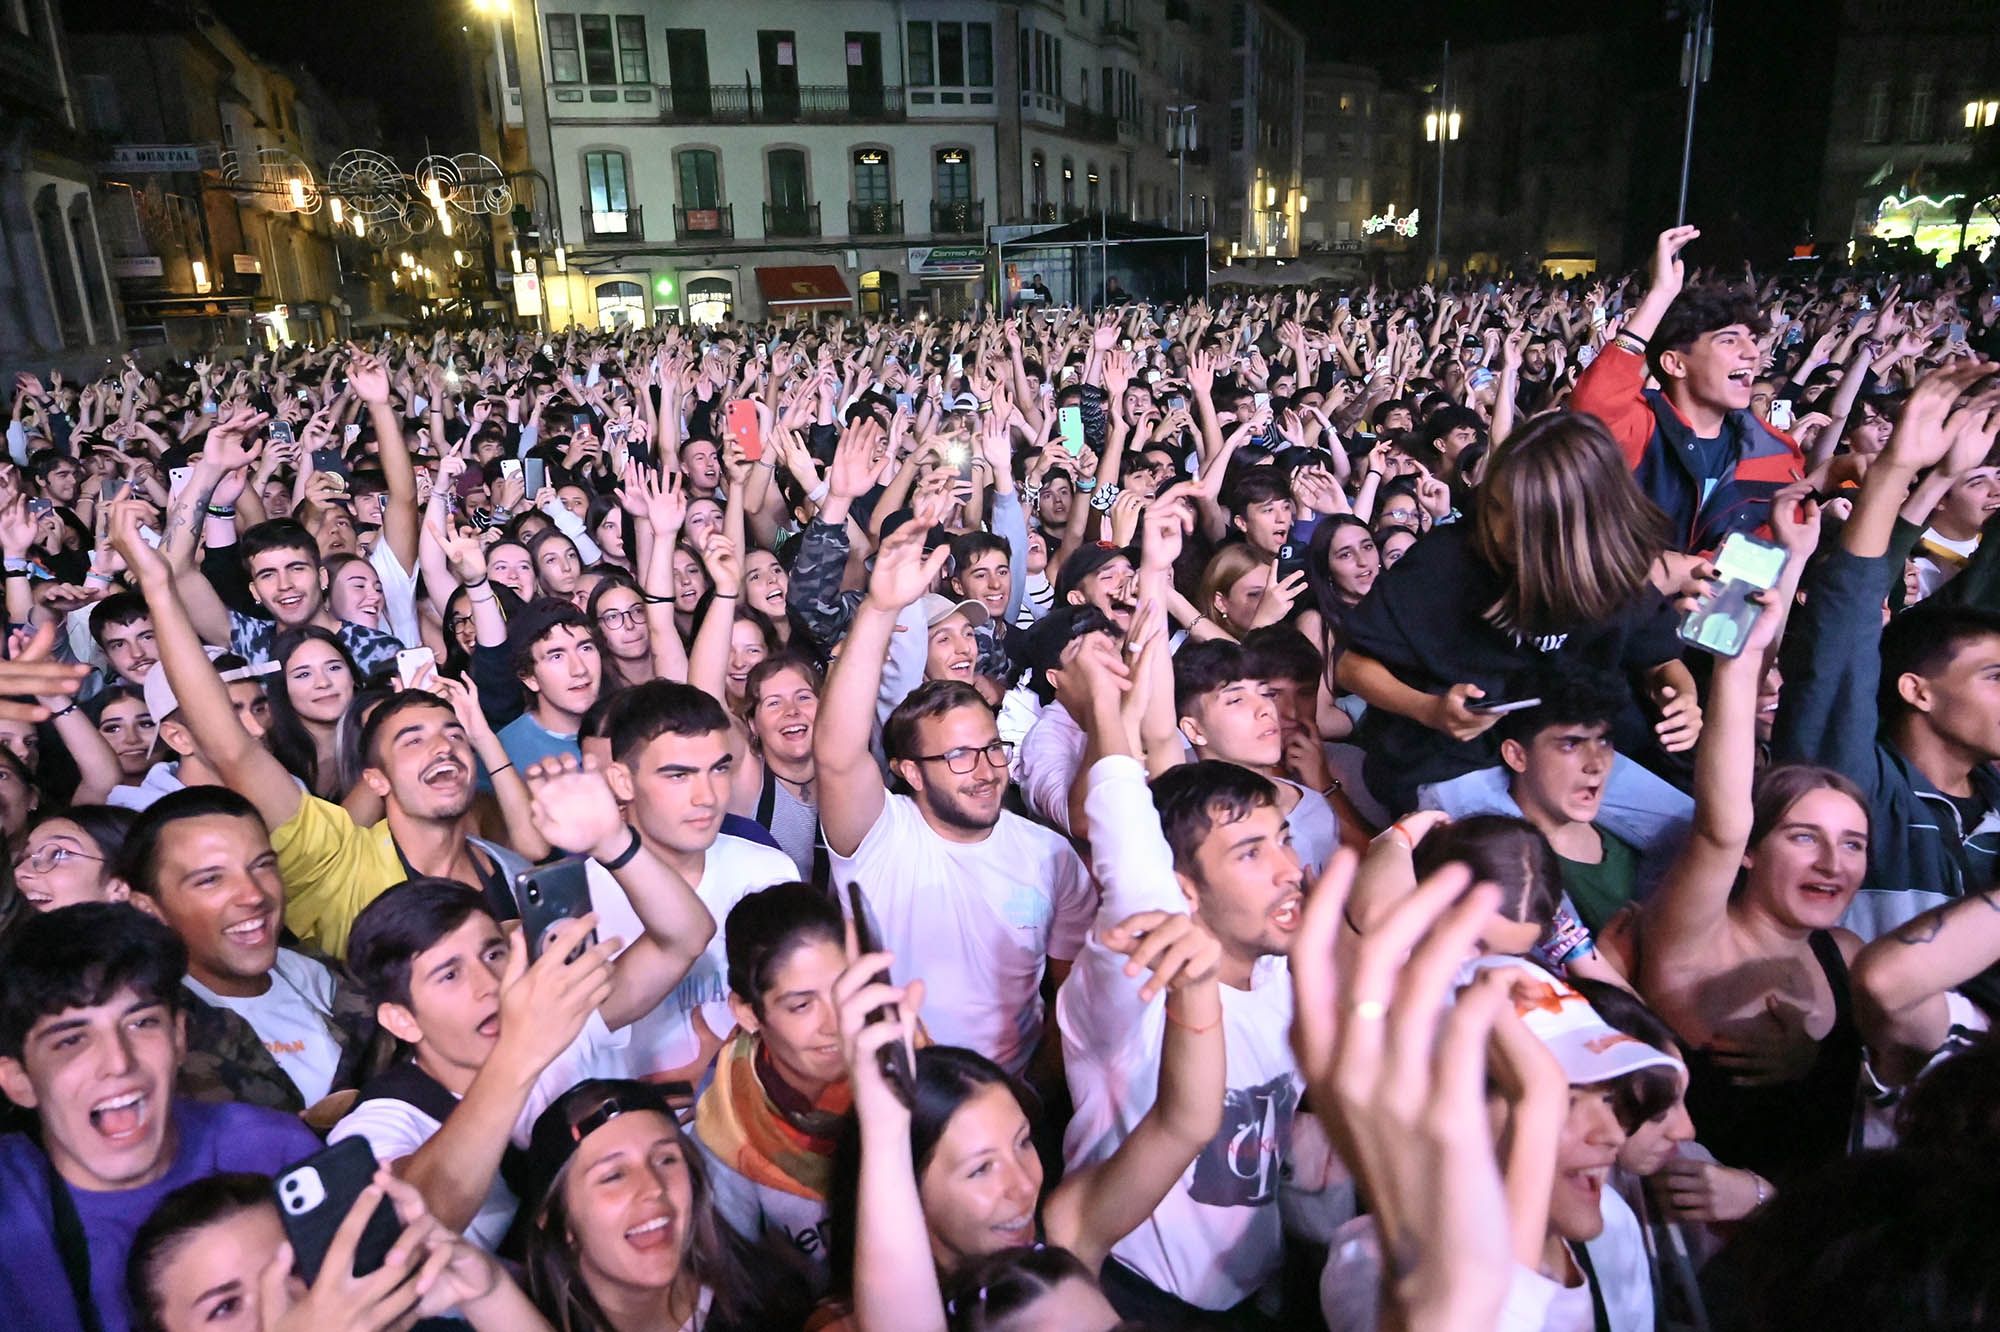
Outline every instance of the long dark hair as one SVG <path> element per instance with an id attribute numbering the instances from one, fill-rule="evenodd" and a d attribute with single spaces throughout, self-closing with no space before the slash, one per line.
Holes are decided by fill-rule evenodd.
<path id="1" fill-rule="evenodd" d="M 332 647 L 346 665 L 358 694 L 363 681 L 351 655 L 336 634 L 312 624 L 278 634 L 272 644 L 271 659 L 279 663 L 279 670 L 270 680 L 266 691 L 272 720 L 268 736 L 270 752 L 291 772 L 305 782 L 308 790 L 318 794 L 320 777 L 317 744 L 290 699 L 287 672 L 289 659 L 308 642 L 322 642 Z"/>
<path id="2" fill-rule="evenodd" d="M 949 1046 L 931 1046 L 917 1051 L 914 1063 L 915 1093 L 911 1109 L 910 1140 L 913 1173 L 919 1185 L 953 1116 L 970 1098 L 989 1086 L 1005 1087 L 1032 1125 L 1037 1119 L 1035 1095 L 998 1065 L 969 1049 Z M 835 1292 L 852 1290 L 853 1254 L 856 1235 L 861 1146 L 858 1121 L 850 1117 L 838 1146 L 828 1198 L 829 1257 Z"/>
<path id="3" fill-rule="evenodd" d="M 712 1295 L 711 1319 L 728 1327 L 789 1327 L 772 1305 L 787 1297 L 790 1281 L 757 1281 L 751 1269 L 757 1260 L 750 1247 L 720 1219 L 705 1165 L 693 1142 L 670 1115 L 659 1116 L 677 1138 L 691 1181 L 691 1206 L 684 1220 L 690 1240 L 684 1261 L 693 1278 Z M 615 1327 L 589 1290 L 573 1249 L 564 1191 L 574 1156 L 554 1176 L 527 1229 L 524 1258 L 529 1294 L 560 1332 L 615 1332 Z M 555 1103 L 561 1106 L 575 1099 L 602 1099 L 604 1083 L 592 1079 L 578 1084 Z M 535 1201 L 523 1199 L 524 1208 Z"/>
<path id="4" fill-rule="evenodd" d="M 1344 528 L 1357 528 L 1374 539 L 1367 523 L 1352 514 L 1335 514 L 1322 517 L 1315 527 L 1309 543 L 1309 553 L 1304 573 L 1323 627 L 1323 641 L 1319 646 L 1331 672 L 1333 662 L 1337 659 L 1336 642 L 1349 608 L 1342 599 L 1329 568 L 1330 553 L 1334 540 Z"/>
<path id="5" fill-rule="evenodd" d="M 270 1176 L 243 1172 L 225 1172 L 194 1181 L 170 1192 L 143 1222 L 134 1239 L 126 1262 L 125 1285 L 127 1298 L 141 1332 L 165 1332 L 156 1290 L 162 1270 L 179 1254 L 182 1244 L 195 1232 L 258 1207 L 275 1207 Z"/>

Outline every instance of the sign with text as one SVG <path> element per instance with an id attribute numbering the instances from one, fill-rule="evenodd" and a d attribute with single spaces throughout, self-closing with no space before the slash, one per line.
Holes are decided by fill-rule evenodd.
<path id="1" fill-rule="evenodd" d="M 907 249 L 908 268 L 912 277 L 974 277 L 983 273 L 986 257 L 986 247 L 979 245 L 960 245 L 956 246 L 914 246 Z"/>
<path id="2" fill-rule="evenodd" d="M 113 277 L 124 279 L 157 278 L 164 276 L 163 258 L 157 256 L 124 256 L 112 258 Z"/>
<path id="3" fill-rule="evenodd" d="M 232 259 L 234 272 L 243 275 L 262 275 L 262 263 L 260 258 L 254 254 L 234 253 Z"/>
<path id="4" fill-rule="evenodd" d="M 537 317 L 544 313 L 539 275 L 533 272 L 524 272 L 514 275 L 513 291 L 516 315 L 523 317 Z"/>
<path id="5" fill-rule="evenodd" d="M 123 144 L 113 146 L 107 168 L 130 172 L 161 173 L 178 172 L 197 172 L 201 170 L 202 144 L 159 145 Z"/>

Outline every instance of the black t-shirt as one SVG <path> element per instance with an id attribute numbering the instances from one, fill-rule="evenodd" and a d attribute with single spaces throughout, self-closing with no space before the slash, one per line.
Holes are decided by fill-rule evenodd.
<path id="1" fill-rule="evenodd" d="M 1460 682 L 1478 685 L 1489 699 L 1521 697 L 1537 674 L 1558 662 L 1624 674 L 1649 669 L 1681 655 L 1671 604 L 1648 586 L 1632 604 L 1605 622 L 1523 642 L 1483 618 L 1505 588 L 1503 576 L 1474 552 L 1470 521 L 1438 527 L 1418 541 L 1345 618 L 1346 647 L 1381 661 L 1404 685 L 1438 695 Z M 1371 792 L 1398 813 L 1415 807 L 1417 787 L 1498 763 L 1497 742 L 1491 733 L 1463 743 L 1411 719 L 1371 706 L 1364 715 L 1354 740 L 1367 754 L 1364 776 Z M 1621 752 L 1637 752 L 1650 740 L 1650 726 L 1636 699 L 1613 730 Z"/>

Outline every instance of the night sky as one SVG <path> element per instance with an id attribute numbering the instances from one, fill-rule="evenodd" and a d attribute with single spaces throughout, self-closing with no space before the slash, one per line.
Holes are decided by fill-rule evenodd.
<path id="1" fill-rule="evenodd" d="M 1817 168 L 1824 149 L 1825 83 L 1818 75 L 1833 61 L 1837 0 L 1776 6 L 1719 0 L 1715 67 L 1698 122 L 1690 211 L 1707 232 L 1696 262 L 1732 262 L 1747 255 L 1768 259 L 1801 239 L 1816 198 Z M 475 148 L 468 102 L 454 74 L 467 38 L 459 26 L 480 26 L 470 0 L 346 0 L 321 6 L 256 0 L 210 0 L 219 14 L 257 51 L 279 60 L 303 62 L 337 95 L 375 98 L 390 151 L 413 158 L 429 147 L 453 153 Z M 1666 0 L 1621 5 L 1600 0 L 1274 0 L 1307 34 L 1308 56 L 1380 64 L 1393 78 L 1418 79 L 1433 68 L 1441 41 L 1470 44 L 1582 31 L 1605 24 L 1627 25 L 1638 37 L 1642 58 L 1631 74 L 1633 89 L 1671 95 L 1677 79 L 1681 23 Z M 1678 159 L 1677 127 L 1646 167 L 1635 211 L 1670 213 Z"/>

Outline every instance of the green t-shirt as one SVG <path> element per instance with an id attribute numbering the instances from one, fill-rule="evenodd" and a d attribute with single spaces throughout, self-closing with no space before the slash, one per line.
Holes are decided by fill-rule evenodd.
<path id="1" fill-rule="evenodd" d="M 1595 934 L 1621 908 L 1632 899 L 1636 880 L 1637 853 L 1634 847 L 1598 826 L 1603 848 L 1603 858 L 1596 864 L 1589 864 L 1558 856 L 1564 888 L 1582 920 Z"/>

